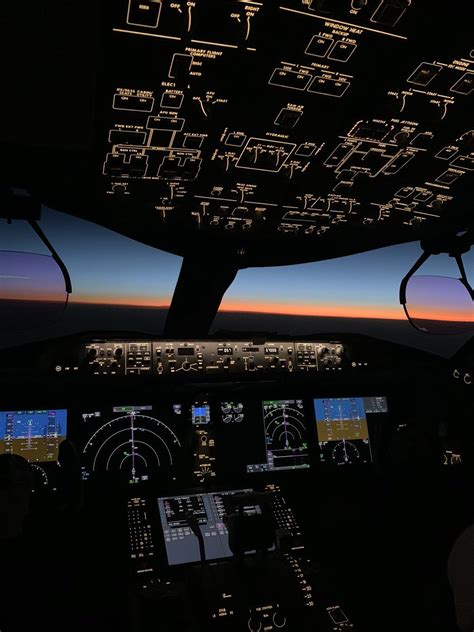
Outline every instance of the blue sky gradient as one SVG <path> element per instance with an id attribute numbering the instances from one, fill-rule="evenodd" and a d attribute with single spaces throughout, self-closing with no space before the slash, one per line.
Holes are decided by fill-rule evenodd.
<path id="1" fill-rule="evenodd" d="M 331 260 L 299 265 L 241 270 L 224 297 L 221 310 L 232 310 L 331 315 L 352 317 L 363 316 L 403 318 L 398 300 L 398 290 L 401 279 L 420 254 L 419 243 L 413 242 Z M 177 256 L 147 246 L 89 222 L 44 208 L 41 226 L 67 265 L 73 282 L 72 302 L 157 306 L 168 305 L 176 284 L 182 260 Z M 47 252 L 36 235 L 23 221 L 0 227 L 0 250 L 23 250 L 43 253 Z M 430 259 L 419 273 L 458 277 L 457 266 L 449 257 L 442 255 Z M 468 275 L 474 276 L 474 250 L 463 257 Z"/>

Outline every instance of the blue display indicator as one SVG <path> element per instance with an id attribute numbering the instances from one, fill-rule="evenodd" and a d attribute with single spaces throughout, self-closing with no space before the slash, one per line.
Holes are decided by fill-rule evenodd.
<path id="1" fill-rule="evenodd" d="M 192 424 L 196 426 L 209 425 L 210 421 L 210 406 L 206 402 L 201 404 L 192 404 L 191 410 Z"/>
<path id="2" fill-rule="evenodd" d="M 40 462 L 57 461 L 60 443 L 66 438 L 67 430 L 67 409 L 48 410 L 6 411 L 0 412 L 0 453 L 8 453 L 20 455 L 29 461 Z"/>
<path id="3" fill-rule="evenodd" d="M 339 398 L 315 399 L 315 410 L 317 422 L 338 421 L 365 419 L 365 409 L 363 397 L 355 397 L 353 398 Z"/>

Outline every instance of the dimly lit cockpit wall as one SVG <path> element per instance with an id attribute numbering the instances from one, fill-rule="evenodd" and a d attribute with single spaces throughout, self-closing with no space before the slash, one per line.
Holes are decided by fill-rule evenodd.
<path id="1" fill-rule="evenodd" d="M 456 2 L 438 9 L 416 1 L 325 2 L 308 0 L 250 1 L 197 0 L 192 2 L 119 0 L 104 12 L 97 64 L 97 92 L 71 98 L 71 117 L 95 116 L 94 158 L 87 160 L 78 153 L 57 169 L 68 171 L 67 179 L 56 178 L 53 188 L 51 168 L 37 160 L 31 178 L 44 201 L 61 210 L 68 210 L 150 244 L 182 254 L 211 255 L 235 260 L 238 267 L 316 260 L 420 238 L 427 228 L 445 220 L 461 227 L 468 221 L 466 204 L 473 165 L 473 124 L 471 120 L 474 58 L 468 30 L 469 3 Z M 40 183 L 37 171 L 45 171 Z M 55 97 L 51 91 L 42 100 Z"/>

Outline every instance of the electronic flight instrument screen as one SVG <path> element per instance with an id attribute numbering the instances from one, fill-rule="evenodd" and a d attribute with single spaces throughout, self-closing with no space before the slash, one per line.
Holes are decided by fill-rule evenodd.
<path id="1" fill-rule="evenodd" d="M 237 494 L 252 493 L 252 489 L 242 489 L 229 491 L 158 498 L 158 506 L 168 562 L 170 566 L 190 563 L 200 561 L 199 541 L 189 525 L 189 518 L 197 520 L 204 542 L 206 560 L 212 560 L 231 557 L 232 552 L 229 546 L 229 538 L 228 531 L 225 521 L 226 514 L 225 497 Z M 244 505 L 244 512 L 249 515 L 261 513 L 261 508 L 257 505 Z"/>
<path id="2" fill-rule="evenodd" d="M 341 398 L 327 398 L 314 400 L 315 415 L 321 462 L 339 465 L 362 464 L 373 462 L 373 453 L 368 422 L 372 415 L 388 412 L 386 397 L 343 397 Z"/>
<path id="3" fill-rule="evenodd" d="M 31 462 L 56 462 L 58 458 L 59 445 L 66 438 L 67 426 L 67 410 L 48 410 L 4 411 L 0 412 L 0 453 L 9 453 L 21 456 Z"/>
<path id="4" fill-rule="evenodd" d="M 265 452 L 265 462 L 247 465 L 247 473 L 256 472 L 306 468 L 310 467 L 309 461 L 307 427 L 302 400 L 271 400 L 262 402 L 263 424 Z"/>
<path id="5" fill-rule="evenodd" d="M 126 479 L 131 483 L 147 480 L 151 473 L 157 476 L 172 475 L 176 468 L 182 445 L 182 427 L 186 426 L 187 416 L 181 404 L 171 405 L 163 405 L 158 408 L 148 404 L 112 406 L 104 409 L 91 409 L 82 413 L 82 422 L 83 448 L 82 452 L 83 468 L 83 477 L 86 481 L 91 475 L 101 475 L 105 473 L 112 473 Z"/>

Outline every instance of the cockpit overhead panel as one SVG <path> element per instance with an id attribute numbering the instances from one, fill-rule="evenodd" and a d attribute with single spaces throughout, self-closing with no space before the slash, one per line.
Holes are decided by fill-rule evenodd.
<path id="1" fill-rule="evenodd" d="M 257 257 L 250 244 L 258 236 L 260 256 L 271 261 L 272 243 L 289 244 L 295 234 L 324 245 L 357 229 L 357 235 L 378 234 L 388 243 L 418 238 L 422 226 L 438 221 L 447 206 L 457 208 L 457 195 L 466 187 L 474 165 L 472 121 L 468 120 L 474 84 L 474 56 L 462 32 L 447 52 L 442 43 L 443 15 L 433 16 L 425 36 L 421 38 L 417 26 L 422 10 L 416 3 L 383 1 L 332 3 L 301 0 L 284 0 L 280 3 L 201 0 L 190 2 L 121 0 L 115 5 L 107 66 L 111 69 L 101 105 L 104 117 L 101 187 L 106 201 L 120 205 L 130 202 L 160 230 L 210 236 L 218 234 L 241 248 L 241 256 Z"/>

